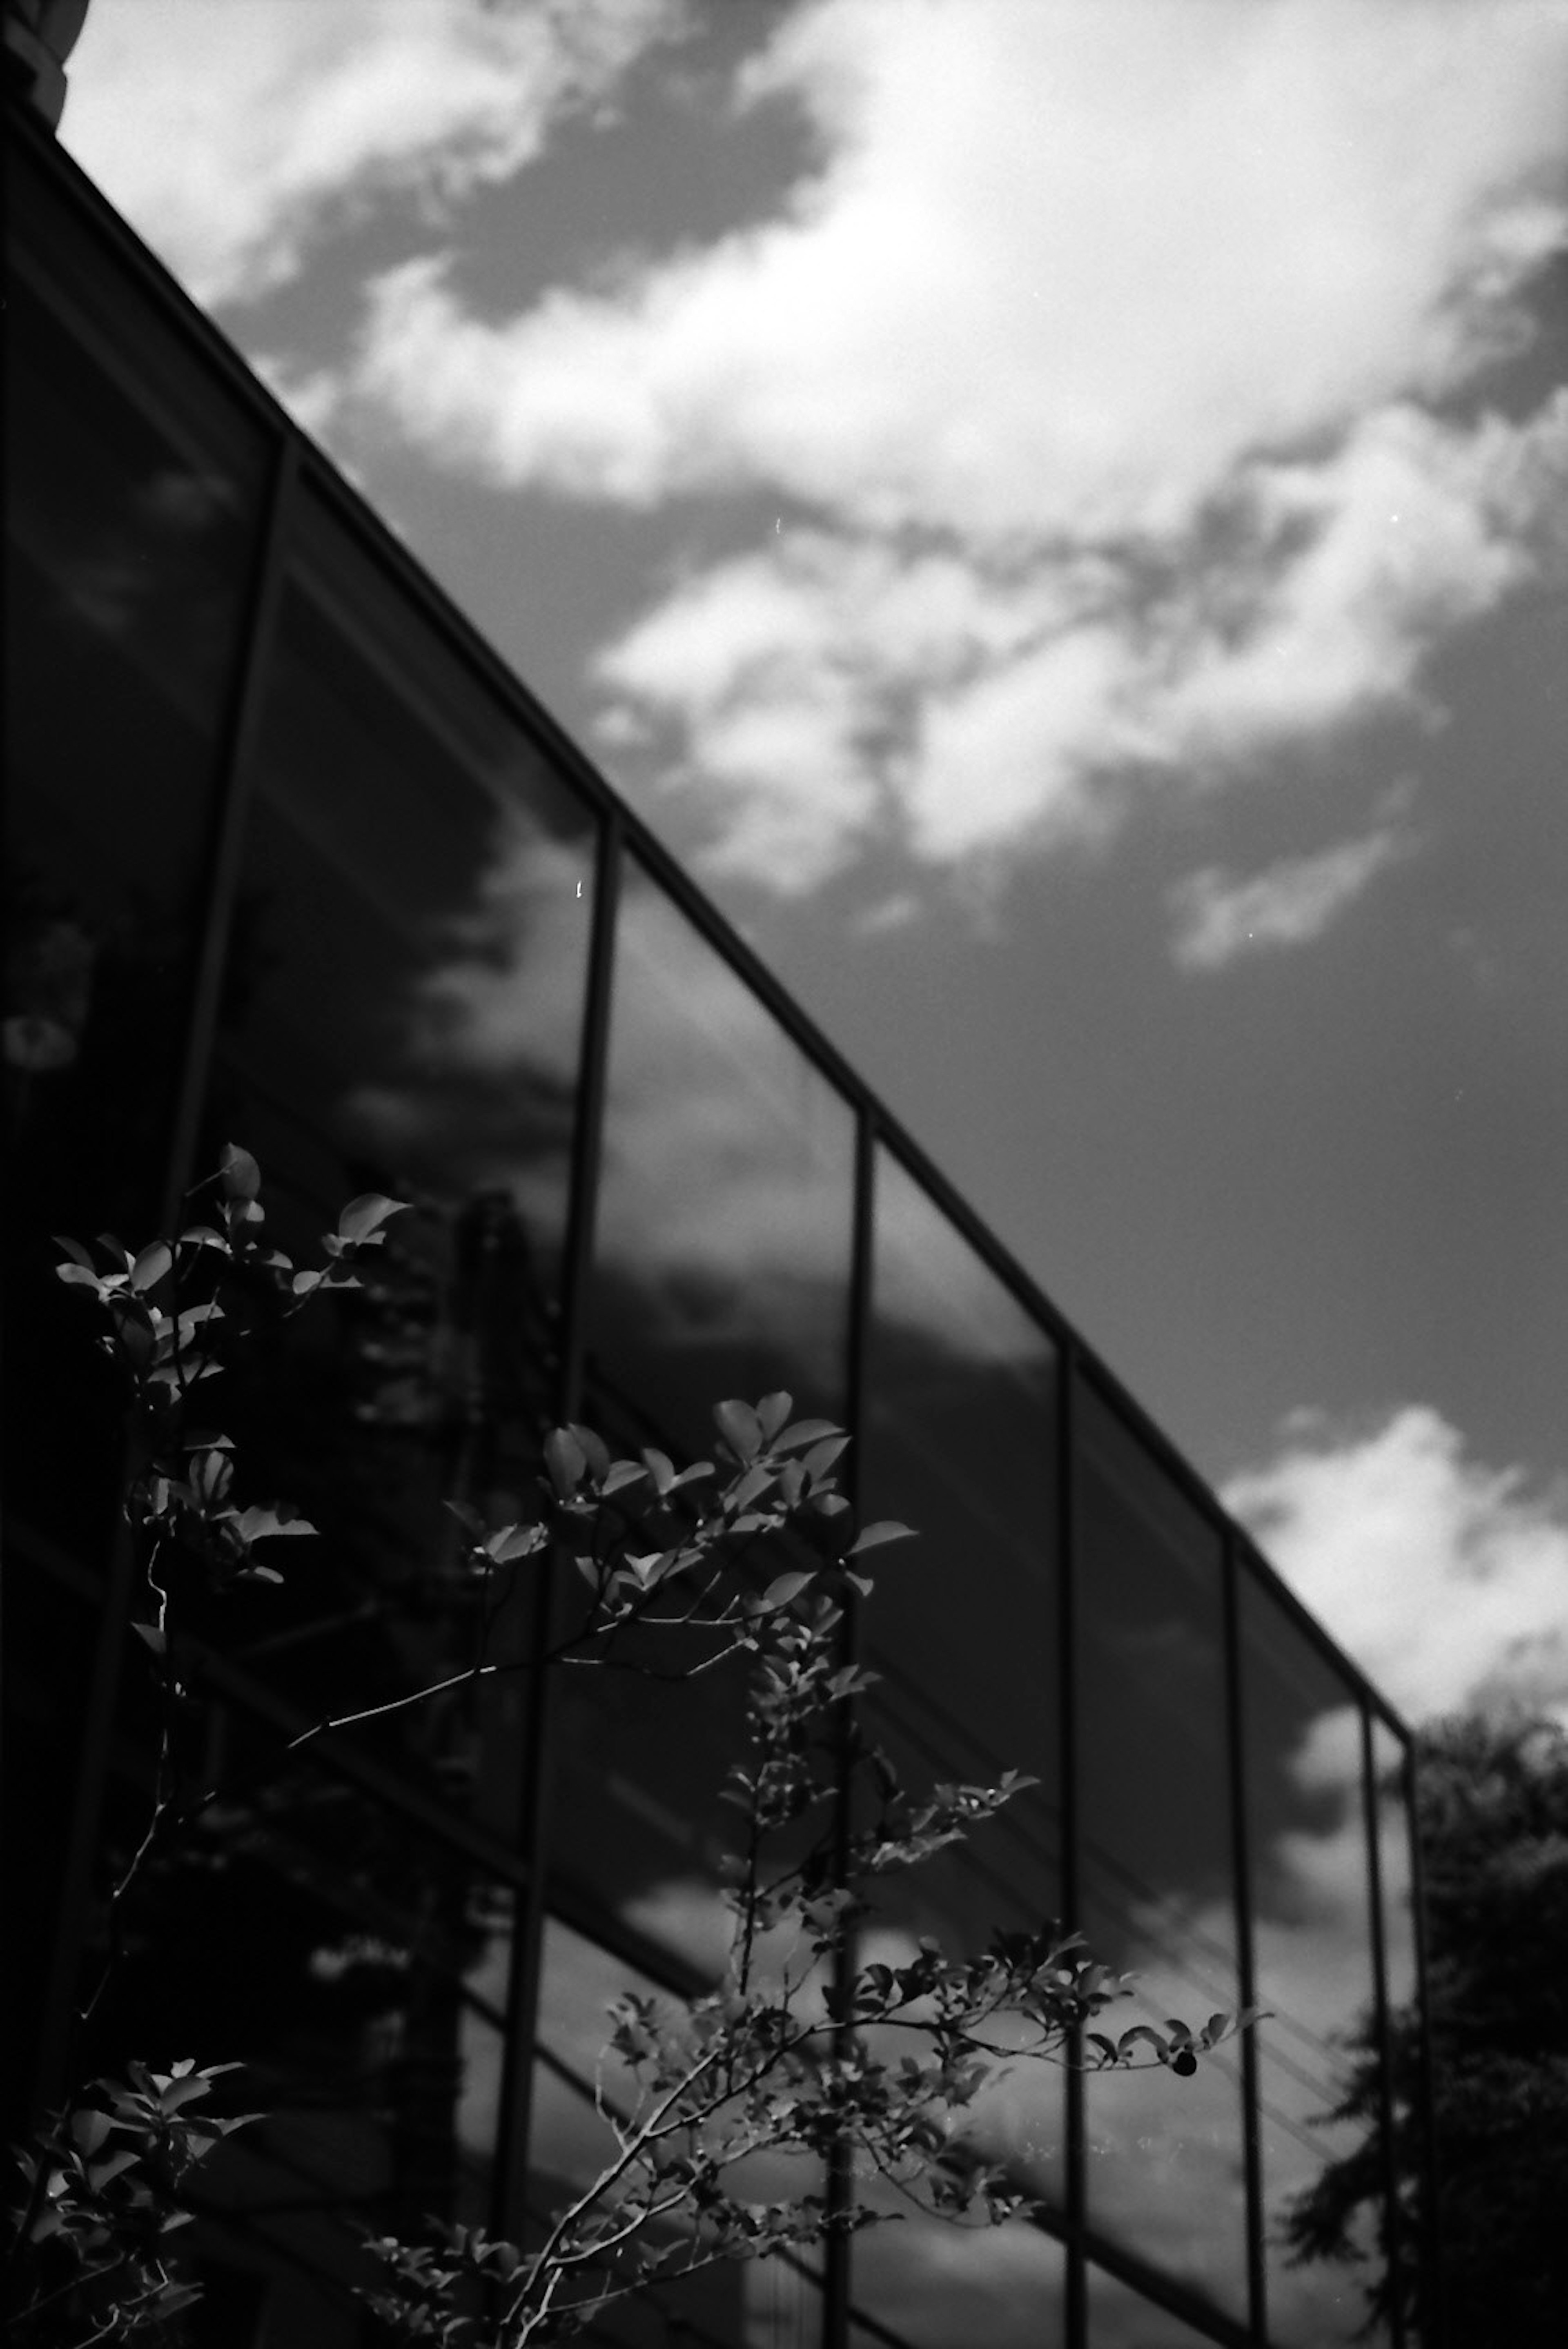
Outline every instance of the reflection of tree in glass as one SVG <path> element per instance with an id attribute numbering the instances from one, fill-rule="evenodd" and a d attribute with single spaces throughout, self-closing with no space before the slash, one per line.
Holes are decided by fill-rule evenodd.
<path id="1" fill-rule="evenodd" d="M 1448 2337 L 1466 2349 L 1557 2349 L 1568 2302 L 1568 1734 L 1552 1722 L 1459 1718 L 1437 1723 L 1417 1741 L 1417 1823 L 1423 1860 L 1438 2178 L 1437 2233 Z M 1419 2322 L 1420 2231 L 1427 2220 L 1418 2012 L 1407 2003 L 1390 2017 L 1386 2071 L 1369 2023 L 1363 2023 L 1348 2088 L 1333 2118 L 1358 2126 L 1361 2140 L 1294 2200 L 1287 2223 L 1296 2261 L 1345 2260 L 1369 2211 L 1385 2257 L 1366 2271 L 1364 2292 L 1370 2321 Z M 1386 2219 L 1381 2111 L 1386 2085 L 1392 2108 L 1393 2226 Z"/>

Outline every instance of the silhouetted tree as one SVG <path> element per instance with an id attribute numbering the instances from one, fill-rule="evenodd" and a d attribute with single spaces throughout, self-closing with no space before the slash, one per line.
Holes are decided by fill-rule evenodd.
<path id="1" fill-rule="evenodd" d="M 1424 1867 L 1441 2310 L 1422 2311 L 1417 2301 L 1426 2137 L 1419 2099 L 1419 2017 L 1408 2008 L 1391 2018 L 1387 2077 L 1397 2198 L 1393 2228 L 1386 2228 L 1381 2138 L 1382 2064 L 1368 2033 L 1336 2117 L 1365 2123 L 1367 2135 L 1354 2153 L 1327 2167 L 1290 2213 L 1289 2234 L 1297 2259 L 1345 2259 L 1368 2210 L 1392 2254 L 1367 2286 L 1369 2324 L 1397 2310 L 1429 2341 L 1445 2336 L 1454 2349 L 1557 2349 L 1568 2323 L 1568 1733 L 1549 1721 L 1458 1716 L 1422 1732 L 1417 1745 L 1417 1827 Z"/>

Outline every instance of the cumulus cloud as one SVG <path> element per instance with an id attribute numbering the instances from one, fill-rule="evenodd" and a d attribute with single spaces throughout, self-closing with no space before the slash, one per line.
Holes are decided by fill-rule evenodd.
<path id="1" fill-rule="evenodd" d="M 1398 1707 L 1415 1719 L 1468 1707 L 1519 1702 L 1568 1720 L 1568 1489 L 1532 1490 L 1520 1468 L 1493 1469 L 1469 1457 L 1460 1433 L 1430 1407 L 1410 1404 L 1369 1431 L 1345 1434 L 1310 1414 L 1292 1423 L 1276 1458 L 1231 1479 L 1222 1495 L 1301 1598 Z"/>
<path id="2" fill-rule="evenodd" d="M 1177 926 L 1171 952 L 1179 967 L 1190 971 L 1217 971 L 1247 954 L 1305 944 L 1316 939 L 1363 895 L 1376 877 L 1409 852 L 1396 826 L 1386 824 L 1309 855 L 1279 859 L 1252 876 L 1238 876 L 1220 867 L 1207 867 L 1187 876 L 1169 892 Z"/>
<path id="3" fill-rule="evenodd" d="M 330 225 L 394 191 L 413 194 L 431 219 L 483 184 L 507 179 L 537 156 L 562 114 L 603 101 L 634 57 L 680 25 L 684 0 L 513 0 L 500 9 L 459 0 L 139 0 L 93 10 L 74 59 L 63 137 L 72 151 L 202 302 L 248 302 L 298 274 L 308 248 Z"/>
<path id="4" fill-rule="evenodd" d="M 742 78 L 737 103 L 803 109 L 817 156 L 773 220 L 628 269 L 608 292 L 557 287 L 519 317 L 484 317 L 465 302 L 452 258 L 427 253 L 374 286 L 356 367 L 359 398 L 434 454 L 496 482 L 646 508 L 675 496 L 764 489 L 792 502 L 789 522 L 753 554 L 694 561 L 598 663 L 621 763 L 694 788 L 712 816 L 712 864 L 788 889 L 809 888 L 881 830 L 938 865 L 1104 835 L 1126 809 L 1130 781 L 1246 772 L 1262 749 L 1418 699 L 1428 650 L 1530 577 L 1568 501 L 1568 398 L 1523 416 L 1441 414 L 1439 406 L 1523 339 L 1530 280 L 1568 233 L 1561 178 L 1568 13 L 1563 7 L 1298 0 L 1264 10 L 1226 0 L 1020 8 L 1004 0 L 814 0 L 788 14 Z"/>

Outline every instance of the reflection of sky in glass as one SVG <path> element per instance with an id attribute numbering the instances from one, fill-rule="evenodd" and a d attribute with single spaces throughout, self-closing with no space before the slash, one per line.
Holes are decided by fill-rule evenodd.
<path id="1" fill-rule="evenodd" d="M 639 1410 L 657 1412 L 677 1438 L 698 1445 L 711 1442 L 708 1406 L 729 1394 L 754 1397 L 782 1384 L 805 1409 L 843 1413 L 855 1129 L 850 1110 L 759 1000 L 633 859 L 624 866 L 618 927 L 601 1175 L 597 1207 L 597 1276 L 589 1328 L 598 1367 Z"/>
<path id="2" fill-rule="evenodd" d="M 632 2109 L 636 2084 L 624 2064 L 606 2051 L 609 2005 L 624 1992 L 659 1998 L 656 1985 L 630 1965 L 552 1917 L 546 1919 L 542 1951 L 531 2151 L 530 2215 L 536 2224 L 598 2175 L 616 2152 L 612 2131 L 595 2107 L 596 2095 L 622 2116 Z M 659 2300 L 696 2349 L 787 2349 L 815 2337 L 815 2290 L 808 2279 L 783 2261 L 721 2264 Z M 754 2200 L 792 2199 L 822 2187 L 817 2167 L 779 2158 L 759 2158 L 732 2173 L 732 2190 Z M 603 2337 L 628 2344 L 668 2340 L 664 2317 L 635 2305 L 619 2310 Z"/>
<path id="3" fill-rule="evenodd" d="M 1327 2121 L 1343 2090 L 1353 2040 L 1374 2000 L 1369 1876 L 1363 1807 L 1359 1714 L 1339 1676 L 1262 1587 L 1244 1577 L 1241 1593 L 1242 1708 L 1256 1996 L 1271 2015 L 1258 2031 L 1261 2147 L 1270 2336 L 1298 2349 L 1319 2349 L 1356 2339 L 1366 2315 L 1358 2271 L 1326 2262 L 1290 2265 L 1281 2233 L 1288 2209 L 1326 2162 L 1342 2158 L 1361 2141 L 1360 2127 Z"/>
<path id="4" fill-rule="evenodd" d="M 1088 2320 L 1087 2349 L 1200 2349 L 1210 2337 L 1152 2303 L 1105 2271 L 1091 2264 L 1086 2272 Z"/>
<path id="5" fill-rule="evenodd" d="M 998 2229 L 927 2219 L 890 2202 L 906 2215 L 855 2237 L 852 2308 L 870 2315 L 912 2349 L 1056 2349 L 1064 2338 L 1064 2255 L 1057 2240 L 1028 2223 L 1012 2220 Z M 886 2349 L 885 2334 L 853 2322 L 849 2330 L 850 2349 Z"/>
<path id="6" fill-rule="evenodd" d="M 877 1588 L 861 1612 L 863 1656 L 880 1677 L 867 1703 L 867 1723 L 916 1793 L 941 1779 L 992 1783 L 1012 1767 L 1041 1781 L 958 1847 L 876 1885 L 861 1954 L 868 1962 L 908 1963 L 927 1933 L 958 1959 L 981 1949 L 993 1929 L 1041 1930 L 1060 1911 L 1054 1409 L 1055 1361 L 1052 1343 L 898 1158 L 879 1147 L 875 1168 L 872 1319 L 867 1354 L 867 1418 L 860 1461 L 862 1513 L 910 1523 L 919 1537 L 867 1557 Z M 855 2298 L 865 2312 L 916 2342 L 1036 2338 L 1054 2298 L 1041 2279 L 1054 2274 L 1055 2247 L 1030 2228 L 965 2231 L 915 2218 L 855 2240 Z M 1062 2199 L 1064 2093 L 1059 2067 L 1025 2062 L 985 2092 L 964 2132 L 985 2158 L 1008 2163 L 1023 2186 Z"/>
<path id="7" fill-rule="evenodd" d="M 1112 2031 L 1177 2016 L 1196 2026 L 1239 2003 L 1220 1538 L 1122 1420 L 1085 1383 L 1075 1392 L 1079 1753 L 1084 1931 L 1097 1956 L 1138 1976 L 1135 2003 L 1106 2018 Z M 1246 2312 L 1245 2200 L 1240 2069 L 1233 2054 L 1218 2054 L 1185 2080 L 1162 2068 L 1085 2082 L 1090 2223 L 1236 2314 Z"/>
<path id="8" fill-rule="evenodd" d="M 317 502 L 306 502 L 297 585 L 286 596 L 262 740 L 260 783 L 232 959 L 233 1052 L 253 1090 L 286 1100 L 337 1152 L 448 1206 L 486 1192 L 509 1197 L 536 1253 L 553 1258 L 564 1226 L 594 875 L 594 824 L 535 747 Z"/>

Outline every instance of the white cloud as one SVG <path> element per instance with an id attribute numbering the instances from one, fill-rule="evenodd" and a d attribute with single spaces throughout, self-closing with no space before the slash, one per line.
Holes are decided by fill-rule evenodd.
<path id="1" fill-rule="evenodd" d="M 496 481 L 647 508 L 674 495 L 763 488 L 807 510 L 755 553 L 690 569 L 599 662 L 619 765 L 697 792 L 711 820 L 711 867 L 802 891 L 888 828 L 939 866 L 1105 835 L 1127 809 L 1130 779 L 1233 776 L 1274 745 L 1417 699 L 1428 649 L 1532 575 L 1552 513 L 1568 513 L 1568 398 L 1521 419 L 1459 423 L 1430 411 L 1524 336 L 1521 290 L 1568 231 L 1562 185 L 1568 7 L 1486 1 L 1143 0 L 1021 8 L 1007 0 L 815 0 L 787 16 L 742 82 L 742 103 L 794 102 L 815 124 L 819 159 L 773 221 L 628 270 L 610 293 L 556 288 L 521 317 L 487 320 L 465 306 L 452 263 L 426 255 L 376 285 L 357 366 L 359 396 L 432 453 Z"/>
<path id="2" fill-rule="evenodd" d="M 1189 517 L 1241 454 L 1308 435 L 1417 383 L 1453 382 L 1496 346 L 1515 285 L 1563 224 L 1532 181 L 1562 140 L 1559 91 L 1545 78 L 1568 36 L 1562 10 L 1503 5 L 1238 5 L 1232 0 L 1020 7 L 1006 0 L 824 0 L 789 15 L 750 80 L 750 98 L 788 96 L 814 116 L 828 153 L 779 220 L 645 267 L 607 297 L 557 290 L 528 315 L 494 327 L 465 314 L 428 262 L 387 282 L 373 350 L 383 385 L 433 437 L 461 430 L 496 473 L 642 501 L 697 484 L 763 480 L 864 525 L 942 525 L 991 541 L 1067 530 L 1087 536 L 1166 529 Z"/>
<path id="3" fill-rule="evenodd" d="M 1568 1490 L 1532 1491 L 1521 1469 L 1493 1470 L 1467 1457 L 1460 1434 L 1429 1407 L 1410 1404 L 1368 1433 L 1342 1436 L 1310 1414 L 1293 1423 L 1277 1457 L 1231 1480 L 1222 1495 L 1303 1601 L 1398 1707 L 1414 1718 L 1514 1700 L 1568 1720 Z"/>
<path id="4" fill-rule="evenodd" d="M 683 0 L 513 0 L 496 8 L 472 0 L 99 0 L 73 58 L 64 142 L 202 302 L 249 301 L 297 274 L 308 246 L 333 223 L 395 191 L 413 193 L 431 220 L 480 185 L 507 179 L 537 155 L 562 113 L 602 100 L 638 54 L 678 25 Z"/>
<path id="5" fill-rule="evenodd" d="M 1429 649 L 1530 578 L 1568 502 L 1568 395 L 1531 415 L 1457 421 L 1442 404 L 1525 339 L 1532 281 L 1565 238 L 1567 0 L 814 0 L 763 13 L 736 109 L 792 108 L 813 131 L 813 160 L 768 220 L 623 266 L 607 287 L 556 286 L 519 316 L 484 316 L 463 296 L 459 205 L 535 159 L 566 114 L 607 103 L 631 61 L 699 17 L 680 0 L 147 0 L 95 10 L 76 62 L 66 133 L 88 166 L 206 299 L 252 297 L 296 273 L 333 224 L 394 200 L 452 235 L 373 282 L 355 351 L 284 376 L 306 414 L 361 459 L 386 429 L 485 481 L 637 507 L 765 490 L 788 514 L 755 554 L 702 559 L 700 505 L 691 563 L 598 661 L 607 746 L 626 780 L 685 788 L 708 823 L 710 868 L 803 891 L 888 833 L 930 865 L 993 868 L 1016 850 L 1104 840 L 1143 789 L 1179 774 L 1216 782 L 1255 772 L 1276 746 L 1420 700 Z"/>
<path id="6" fill-rule="evenodd" d="M 1179 967 L 1189 970 L 1218 970 L 1249 953 L 1304 944 L 1319 938 L 1366 891 L 1376 876 L 1409 852 L 1396 826 L 1386 824 L 1306 856 L 1280 859 L 1254 875 L 1241 877 L 1211 866 L 1185 876 L 1169 893 L 1177 926 L 1171 952 Z"/>

